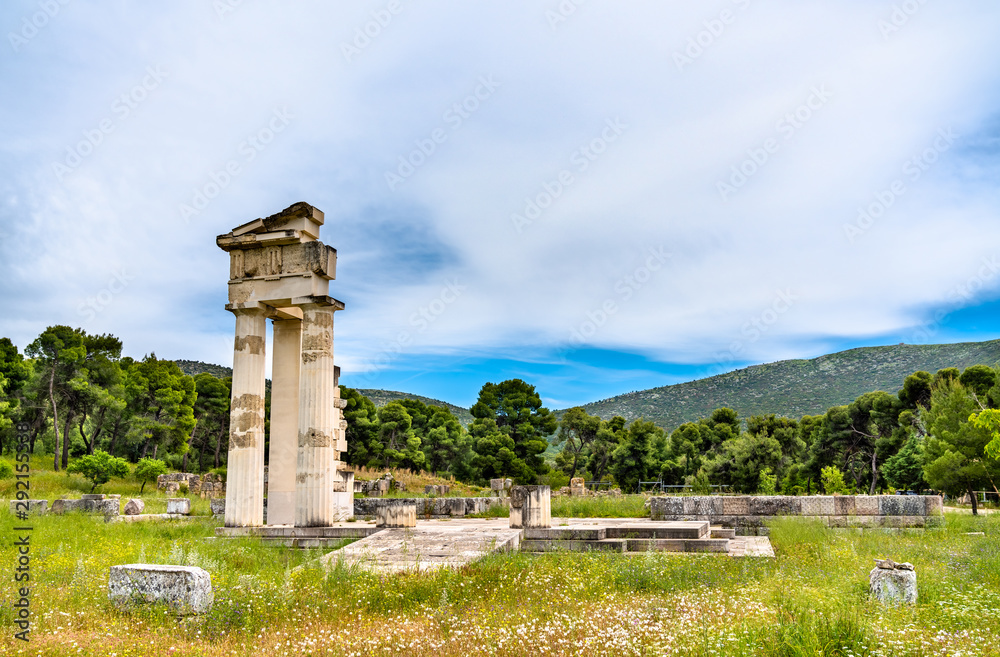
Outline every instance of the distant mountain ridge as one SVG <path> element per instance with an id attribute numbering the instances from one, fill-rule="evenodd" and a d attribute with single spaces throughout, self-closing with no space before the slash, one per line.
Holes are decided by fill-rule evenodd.
<path id="1" fill-rule="evenodd" d="M 1000 362 L 1000 340 L 982 342 L 932 345 L 901 345 L 856 348 L 807 360 L 789 360 L 757 365 L 699 380 L 634 392 L 583 405 L 588 413 L 607 419 L 617 414 L 631 420 L 641 417 L 671 430 L 684 422 L 706 417 L 716 408 L 726 406 L 738 411 L 741 417 L 771 413 L 795 418 L 823 413 L 830 407 L 848 403 L 863 393 L 878 390 L 894 393 L 899 390 L 906 376 L 920 370 L 933 372 L 946 367 L 964 368 L 977 364 L 994 365 Z"/>
<path id="2" fill-rule="evenodd" d="M 679 424 L 708 416 L 716 408 L 726 406 L 737 410 L 741 417 L 771 413 L 797 418 L 803 415 L 824 413 L 830 407 L 848 403 L 863 393 L 878 390 L 896 393 L 907 375 L 919 370 L 933 372 L 946 367 L 964 368 L 976 364 L 995 365 L 1000 362 L 1000 339 L 994 341 L 931 345 L 899 345 L 857 348 L 806 360 L 788 360 L 752 366 L 699 380 L 633 392 L 590 403 L 582 407 L 589 413 L 607 419 L 617 414 L 631 420 L 642 417 L 668 429 L 676 428 Z M 399 399 L 411 399 L 447 408 L 467 427 L 473 420 L 469 410 L 447 402 L 409 393 L 374 389 L 358 389 L 378 407 Z M 231 376 L 231 368 L 194 361 L 176 360 L 182 371 L 190 375 L 206 372 L 222 377 Z"/>

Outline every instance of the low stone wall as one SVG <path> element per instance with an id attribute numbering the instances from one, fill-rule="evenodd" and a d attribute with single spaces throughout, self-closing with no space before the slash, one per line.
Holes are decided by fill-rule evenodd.
<path id="1" fill-rule="evenodd" d="M 187 484 L 188 492 L 193 495 L 198 495 L 203 498 L 220 497 L 225 496 L 225 484 L 221 476 L 210 473 L 202 475 L 187 473 L 170 473 L 161 475 L 157 479 L 157 489 L 169 493 L 176 493 L 181 492 L 181 483 Z"/>
<path id="2" fill-rule="evenodd" d="M 709 520 L 713 525 L 735 528 L 739 535 L 767 534 L 766 522 L 775 516 L 796 516 L 819 520 L 831 527 L 925 527 L 943 525 L 943 502 L 941 496 L 882 495 L 878 496 L 857 495 L 853 496 L 687 496 L 650 498 L 650 512 L 652 520 Z"/>
<path id="3" fill-rule="evenodd" d="M 440 498 L 359 498 L 354 500 L 354 516 L 376 516 L 379 507 L 415 505 L 417 517 L 423 518 L 461 517 L 467 515 L 486 512 L 491 506 L 505 504 L 505 501 L 495 498 L 486 498 L 460 497 Z"/>

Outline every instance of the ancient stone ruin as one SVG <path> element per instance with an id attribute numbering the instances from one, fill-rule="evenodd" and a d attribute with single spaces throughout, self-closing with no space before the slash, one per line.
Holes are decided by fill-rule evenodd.
<path id="1" fill-rule="evenodd" d="M 217 238 L 217 245 L 230 254 L 229 302 L 226 307 L 236 318 L 225 520 L 226 527 L 261 527 L 264 517 L 264 416 L 266 320 L 271 319 L 274 327 L 268 482 L 267 489 L 268 522 L 272 525 L 325 526 L 353 515 L 353 473 L 344 468 L 339 455 L 347 450 L 338 384 L 339 373 L 333 360 L 334 312 L 344 308 L 343 303 L 329 296 L 329 280 L 336 278 L 336 250 L 318 241 L 324 213 L 301 201 L 270 217 L 252 220 Z"/>
<path id="2" fill-rule="evenodd" d="M 169 473 L 158 476 L 157 481 L 157 489 L 167 493 L 178 493 L 183 492 L 182 485 L 187 486 L 187 492 L 193 495 L 198 495 L 202 498 L 220 497 L 225 495 L 226 486 L 221 476 L 209 473 L 202 475 L 187 473 Z"/>

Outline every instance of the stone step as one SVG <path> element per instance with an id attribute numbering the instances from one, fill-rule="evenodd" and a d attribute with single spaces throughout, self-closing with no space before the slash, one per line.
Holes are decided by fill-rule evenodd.
<path id="1" fill-rule="evenodd" d="M 619 526 L 606 528 L 606 538 L 668 539 L 697 539 L 709 537 L 710 525 L 707 521 L 688 521 L 666 522 L 638 523 L 631 523 Z"/>
<path id="2" fill-rule="evenodd" d="M 526 528 L 523 533 L 522 540 L 583 540 L 588 541 L 603 540 L 607 538 L 606 529 L 602 527 L 584 526 L 561 526 L 548 528 Z"/>
<path id="3" fill-rule="evenodd" d="M 347 525 L 327 527 L 302 527 L 280 526 L 248 527 L 222 527 L 216 528 L 216 536 L 221 537 L 242 537 L 251 536 L 263 538 L 284 539 L 327 538 L 335 539 L 354 538 L 364 538 L 381 530 L 372 524 L 360 523 Z"/>
<path id="4" fill-rule="evenodd" d="M 710 538 L 716 539 L 717 538 L 732 539 L 736 537 L 736 532 L 735 528 L 711 527 L 710 532 Z"/>
<path id="5" fill-rule="evenodd" d="M 620 539 L 582 540 L 568 539 L 564 540 L 546 539 L 522 539 L 520 545 L 521 551 L 534 552 L 572 551 L 576 552 L 599 551 L 623 552 L 625 548 L 625 541 Z"/>

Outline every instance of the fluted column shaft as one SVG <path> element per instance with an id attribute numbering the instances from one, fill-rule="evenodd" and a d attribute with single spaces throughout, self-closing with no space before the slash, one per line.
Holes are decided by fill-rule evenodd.
<path id="1" fill-rule="evenodd" d="M 272 377 L 270 419 L 270 435 L 268 451 L 267 520 L 268 525 L 294 525 L 299 411 L 299 374 L 301 358 L 301 321 L 296 319 L 284 320 L 273 321 Z"/>
<path id="2" fill-rule="evenodd" d="M 262 308 L 232 309 L 236 317 L 236 331 L 234 351 L 229 448 L 227 467 L 227 485 L 225 523 L 227 527 L 259 526 L 263 524 L 264 487 L 263 483 L 264 449 L 265 344 L 266 319 Z"/>
<path id="3" fill-rule="evenodd" d="M 336 513 L 334 490 L 335 463 L 338 456 L 335 431 L 339 424 L 339 412 L 336 406 L 336 386 L 333 353 L 333 321 L 334 309 L 327 305 L 307 304 L 300 307 L 303 311 L 298 433 L 298 455 L 297 459 L 295 525 L 300 527 L 313 526 L 329 526 L 334 522 Z"/>

